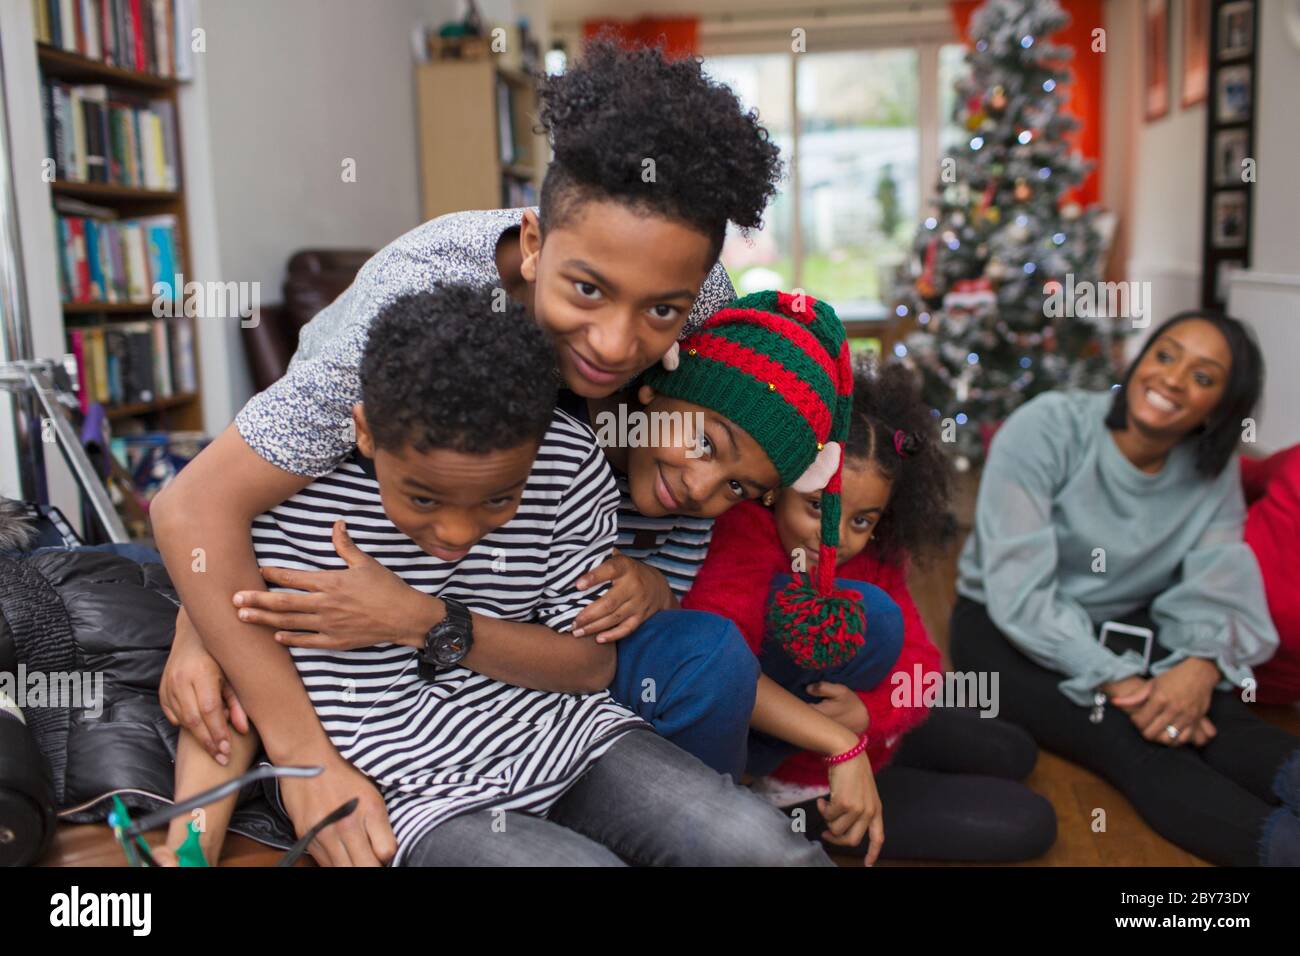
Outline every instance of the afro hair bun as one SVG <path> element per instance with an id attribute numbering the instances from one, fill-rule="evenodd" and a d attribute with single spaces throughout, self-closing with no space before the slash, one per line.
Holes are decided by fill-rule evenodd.
<path id="1" fill-rule="evenodd" d="M 603 196 L 625 201 L 693 225 L 720 242 L 729 221 L 744 229 L 757 228 L 783 174 L 778 149 L 754 111 L 745 109 L 731 88 L 706 76 L 700 57 L 668 60 L 660 47 L 622 47 L 606 35 L 587 43 L 581 60 L 563 74 L 547 77 L 541 85 L 539 119 L 555 154 L 542 191 L 542 224 L 562 222 L 570 216 L 572 200 Z"/>

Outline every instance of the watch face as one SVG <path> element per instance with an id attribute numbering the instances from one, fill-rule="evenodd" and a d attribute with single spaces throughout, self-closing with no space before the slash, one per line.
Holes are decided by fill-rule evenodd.
<path id="1" fill-rule="evenodd" d="M 437 641 L 435 653 L 439 661 L 447 664 L 458 663 L 468 652 L 468 643 L 463 634 L 449 634 L 441 636 Z"/>

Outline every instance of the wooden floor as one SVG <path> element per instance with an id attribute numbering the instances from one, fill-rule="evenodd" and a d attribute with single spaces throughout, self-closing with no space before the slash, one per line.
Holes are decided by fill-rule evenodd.
<path id="1" fill-rule="evenodd" d="M 1204 862 L 1169 843 L 1144 824 L 1129 803 L 1118 791 L 1091 773 L 1049 753 L 1043 753 L 1026 784 L 1052 802 L 1058 817 L 1058 841 L 1045 856 L 1028 864 L 1035 866 L 1206 866 Z M 948 556 L 913 575 L 911 590 L 931 636 L 943 653 L 945 667 L 951 667 L 948 652 L 948 620 L 955 597 L 954 585 L 959 539 Z M 62 826 L 45 866 L 108 866 L 125 865 L 121 854 L 105 826 Z M 271 865 L 282 854 L 246 838 L 232 835 L 225 845 L 221 865 L 244 866 Z M 1260 715 L 1300 735 L 1300 711 L 1260 708 Z M 1106 810 L 1105 832 L 1093 831 L 1094 811 L 1099 808 Z M 860 859 L 839 859 L 844 866 L 860 865 Z M 149 843 L 158 843 L 161 833 Z"/>

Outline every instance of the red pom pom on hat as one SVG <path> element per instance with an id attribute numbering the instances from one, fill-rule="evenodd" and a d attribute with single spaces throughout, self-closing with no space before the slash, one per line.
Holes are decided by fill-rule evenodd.
<path id="1" fill-rule="evenodd" d="M 822 670 L 844 664 L 853 658 L 866 639 L 866 621 L 860 593 L 850 589 L 832 588 L 829 594 L 820 593 L 807 574 L 796 574 L 790 583 L 775 595 L 767 617 L 768 632 L 776 634 L 782 647 L 795 663 L 804 668 Z"/>

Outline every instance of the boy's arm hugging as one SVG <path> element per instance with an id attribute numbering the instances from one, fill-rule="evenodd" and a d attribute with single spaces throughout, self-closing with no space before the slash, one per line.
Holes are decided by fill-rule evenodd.
<path id="1" fill-rule="evenodd" d="M 285 376 L 249 401 L 237 417 L 151 504 L 156 542 L 185 608 L 178 616 L 177 635 L 159 692 L 180 724 L 196 736 L 220 764 L 231 750 L 230 721 L 256 724 L 266 754 L 278 765 L 320 765 L 325 771 L 308 785 L 302 780 L 286 781 L 282 797 L 297 832 L 302 833 L 354 796 L 360 801 L 357 812 L 323 832 L 312 852 L 320 859 L 376 863 L 389 859 L 396 849 L 382 797 L 374 786 L 337 754 L 315 713 L 287 649 L 277 645 L 270 627 L 238 617 L 232 595 L 266 589 L 251 548 L 253 519 L 307 487 L 349 453 L 353 439 L 351 408 L 360 397 L 358 369 L 373 305 L 350 289 L 318 315 L 315 321 L 340 327 L 315 355 L 298 355 Z M 385 255 L 380 252 L 362 271 L 372 270 Z"/>
<path id="2" fill-rule="evenodd" d="M 356 813 L 320 834 L 320 856 L 331 860 L 375 863 L 390 859 L 396 848 L 382 797 L 373 785 L 336 753 L 317 717 L 287 650 L 276 645 L 270 628 L 238 620 L 230 596 L 235 593 L 264 587 L 250 545 L 253 518 L 308 486 L 311 479 L 279 469 L 252 450 L 232 424 L 155 500 L 152 513 L 157 543 L 185 608 L 163 683 L 163 696 L 195 672 L 212 674 L 203 658 L 215 659 L 242 707 L 257 726 L 270 759 L 278 765 L 320 765 L 325 771 L 309 783 L 285 780 L 282 792 L 286 809 L 300 834 L 354 796 L 360 801 Z M 219 682 L 215 699 L 211 687 L 195 692 L 202 720 L 185 725 L 198 736 L 230 751 Z"/>

